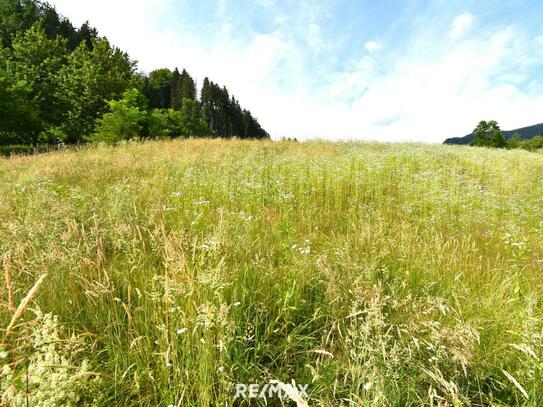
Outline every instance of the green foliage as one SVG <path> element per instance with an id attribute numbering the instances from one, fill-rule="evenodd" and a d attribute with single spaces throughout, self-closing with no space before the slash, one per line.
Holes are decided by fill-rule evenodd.
<path id="1" fill-rule="evenodd" d="M 149 123 L 149 135 L 154 138 L 173 137 L 200 137 L 209 135 L 210 131 L 204 119 L 200 104 L 196 101 L 189 99 L 183 99 L 181 111 L 177 111 L 173 109 L 155 109 L 151 111 Z"/>
<path id="2" fill-rule="evenodd" d="M 230 98 L 229 94 L 226 88 L 219 86 L 205 77 L 201 94 L 201 101 L 205 120 L 211 130 L 213 135 L 220 137 L 259 138 L 269 138 L 269 135 L 262 129 L 260 125 L 248 110 L 242 110 L 239 104 L 234 97 Z"/>
<path id="3" fill-rule="evenodd" d="M 149 127 L 149 135 L 153 138 L 161 138 L 168 137 L 172 138 L 182 136 L 182 129 L 183 117 L 181 112 L 173 109 L 153 109 L 150 114 Z"/>
<path id="4" fill-rule="evenodd" d="M 67 135 L 61 126 L 56 127 L 50 127 L 40 133 L 38 139 L 38 143 L 53 144 L 63 143 L 67 140 Z"/>
<path id="5" fill-rule="evenodd" d="M 519 135 L 514 135 L 508 142 L 508 149 L 522 149 L 530 151 L 534 151 L 543 148 L 543 136 L 537 135 L 531 138 L 526 140 L 522 140 Z"/>
<path id="6" fill-rule="evenodd" d="M 67 117 L 63 125 L 68 137 L 68 142 L 81 141 L 84 137 L 92 134 L 95 129 L 96 119 L 102 116 L 107 111 L 108 105 L 105 101 L 119 99 L 127 89 L 132 79 L 134 65 L 125 53 L 116 48 L 111 47 L 106 39 L 93 40 L 92 50 L 88 50 L 87 45 L 83 43 L 69 56 L 68 63 L 60 72 L 62 93 L 70 102 L 66 113 Z"/>
<path id="7" fill-rule="evenodd" d="M 108 102 L 110 112 L 105 114 L 97 123 L 97 130 L 93 138 L 96 141 L 102 141 L 110 144 L 114 144 L 122 140 L 128 140 L 139 137 L 147 118 L 147 113 L 142 105 L 141 95 L 137 89 L 132 89 L 124 93 L 121 100 Z"/>
<path id="8" fill-rule="evenodd" d="M 171 108 L 176 111 L 180 110 L 182 97 L 181 96 L 181 75 L 176 67 L 172 75 L 171 88 Z"/>
<path id="9" fill-rule="evenodd" d="M 211 134 L 211 131 L 205 121 L 201 107 L 199 103 L 189 98 L 184 98 L 182 101 L 180 129 L 180 135 L 187 137 L 196 137 L 207 136 Z"/>
<path id="10" fill-rule="evenodd" d="M 520 148 L 523 141 L 520 135 L 518 134 L 514 134 L 507 142 L 507 148 L 511 149 L 515 149 Z"/>
<path id="11" fill-rule="evenodd" d="M 532 138 L 528 140 L 523 141 L 521 145 L 521 148 L 531 151 L 537 150 L 543 148 L 543 136 L 539 135 L 537 135 Z"/>
<path id="12" fill-rule="evenodd" d="M 34 1 L 26 0 L 0 0 L 0 47 L 10 47 L 13 39 L 17 33 L 27 30 L 34 24 L 39 21 L 40 15 L 38 4 Z"/>
<path id="13" fill-rule="evenodd" d="M 26 81 L 16 79 L 13 73 L 7 71 L 6 67 L 2 66 L 0 61 L 0 145 L 15 142 L 33 143 L 33 136 L 38 133 L 40 126 L 37 106 L 35 102 L 31 97 L 31 90 Z"/>
<path id="14" fill-rule="evenodd" d="M 28 155 L 33 153 L 34 151 L 34 147 L 30 145 L 0 145 L 0 156 L 21 155 Z"/>
<path id="15" fill-rule="evenodd" d="M 176 67 L 173 73 L 171 87 L 171 107 L 175 110 L 180 110 L 184 99 L 188 99 L 193 101 L 196 100 L 196 86 L 195 82 L 184 68 L 181 75 Z"/>
<path id="16" fill-rule="evenodd" d="M 193 101 L 196 100 L 196 84 L 194 80 L 188 73 L 184 68 L 180 77 L 180 95 L 182 104 L 184 99 L 188 99 Z"/>
<path id="17" fill-rule="evenodd" d="M 6 72 L 14 79 L 16 88 L 20 90 L 24 86 L 28 99 L 25 109 L 31 120 L 33 115 L 37 116 L 36 132 L 30 135 L 34 143 L 38 141 L 37 134 L 62 124 L 68 104 L 66 97 L 59 91 L 60 85 L 59 72 L 67 61 L 66 41 L 59 37 L 52 40 L 47 38 L 42 23 L 38 23 L 26 31 L 18 34 L 13 41 L 12 48 L 6 52 Z"/>
<path id="18" fill-rule="evenodd" d="M 131 61 L 126 53 L 110 45 L 107 39 L 98 37 L 96 30 L 85 23 L 77 30 L 69 20 L 61 16 L 49 4 L 35 0 L 0 0 L 0 144 L 79 143 L 89 139 L 95 133 L 97 122 L 108 110 L 108 101 L 119 100 L 127 89 L 139 89 L 143 103 L 151 109 L 172 109 L 179 114 L 168 113 L 165 121 L 160 118 L 161 113 L 153 113 L 141 126 L 141 136 L 163 137 L 212 135 L 226 137 L 238 136 L 242 138 L 269 137 L 250 113 L 242 110 L 237 101 L 230 97 L 227 90 L 211 83 L 211 93 L 206 89 L 202 101 L 205 107 L 203 117 L 198 105 L 196 83 L 186 70 L 172 72 L 166 68 L 156 70 L 147 75 L 135 72 L 135 62 Z M 186 110 L 180 113 L 185 99 L 190 101 Z M 128 122 L 125 128 L 134 128 Z"/>
<path id="19" fill-rule="evenodd" d="M 19 33 L 27 30 L 36 23 L 41 22 L 48 38 L 53 39 L 60 36 L 66 39 L 69 50 L 73 50 L 82 42 L 90 44 L 92 39 L 97 38 L 97 31 L 86 23 L 83 24 L 80 29 L 74 28 L 70 21 L 57 13 L 54 7 L 45 2 L 30 0 L 0 0 L 0 46 L 10 47 L 15 36 Z"/>
<path id="20" fill-rule="evenodd" d="M 171 94 L 172 88 L 173 73 L 168 69 L 165 68 L 152 71 L 149 75 L 146 90 L 146 95 L 152 108 L 167 109 L 171 107 L 172 98 Z"/>
<path id="21" fill-rule="evenodd" d="M 469 145 L 484 147 L 505 148 L 507 147 L 507 143 L 499 126 L 496 121 L 481 121 L 478 125 L 474 130 L 473 133 L 475 137 L 473 141 Z"/>
<path id="22" fill-rule="evenodd" d="M 174 135 L 172 130 L 173 126 L 171 122 L 171 115 L 169 110 L 158 109 L 154 109 L 150 112 L 148 125 L 149 135 L 152 138 L 160 139 L 162 138 L 171 137 Z"/>

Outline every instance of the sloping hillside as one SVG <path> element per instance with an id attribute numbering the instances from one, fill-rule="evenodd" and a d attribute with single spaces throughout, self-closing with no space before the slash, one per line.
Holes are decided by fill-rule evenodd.
<path id="1" fill-rule="evenodd" d="M 541 405 L 543 349 L 543 222 L 543 154 L 522 151 L 491 150 L 457 146 L 405 144 L 189 140 L 137 143 L 0 160 L 0 328 L 11 327 L 0 334 L 0 396 L 11 405 L 27 405 L 160 406 L 254 406 L 266 403 L 233 401 L 237 384 L 264 384 L 274 379 L 306 385 L 310 398 L 297 406 L 534 406 Z M 15 311 L 28 292 L 26 312 Z M 275 400 L 266 405 L 295 405 Z"/>

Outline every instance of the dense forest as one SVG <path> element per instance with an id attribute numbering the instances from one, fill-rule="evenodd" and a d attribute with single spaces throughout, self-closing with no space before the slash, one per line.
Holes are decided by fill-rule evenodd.
<path id="1" fill-rule="evenodd" d="M 216 137 L 263 138 L 270 137 L 248 110 L 242 108 L 237 100 L 226 89 L 206 78 L 199 93 L 195 81 L 186 70 L 159 69 L 146 74 L 137 71 L 136 63 L 130 59 L 127 53 L 115 47 L 87 23 L 77 28 L 47 3 L 34 0 L 0 0 L 0 146 L 52 144 L 72 144 L 95 140 L 114 142 L 135 137 L 151 138 L 205 136 Z"/>

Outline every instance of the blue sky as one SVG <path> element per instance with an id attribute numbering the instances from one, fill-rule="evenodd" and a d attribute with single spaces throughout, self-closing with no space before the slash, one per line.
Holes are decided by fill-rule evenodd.
<path id="1" fill-rule="evenodd" d="M 78 24 L 87 19 L 104 35 L 139 61 L 139 68 L 146 71 L 165 66 L 185 68 L 201 82 L 205 76 L 227 86 L 245 106 L 249 107 L 275 139 L 280 137 L 440 142 L 447 137 L 463 135 L 469 132 L 480 119 L 496 119 L 507 129 L 543 122 L 543 4 L 540 0 L 479 1 L 411 0 L 352 1 L 230 0 L 115 0 L 55 0 L 56 9 Z"/>

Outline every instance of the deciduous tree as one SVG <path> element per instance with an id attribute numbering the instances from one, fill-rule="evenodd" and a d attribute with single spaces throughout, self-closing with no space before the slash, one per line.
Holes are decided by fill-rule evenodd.
<path id="1" fill-rule="evenodd" d="M 481 121 L 478 125 L 473 131 L 474 139 L 470 144 L 474 146 L 482 146 L 500 148 L 504 148 L 508 145 L 499 126 L 496 121 Z"/>
<path id="2" fill-rule="evenodd" d="M 102 141 L 113 144 L 123 140 L 127 140 L 141 136 L 141 132 L 147 118 L 147 113 L 141 103 L 140 92 L 135 88 L 125 92 L 121 100 L 108 102 L 110 112 L 105 114 L 101 119 L 98 119 L 98 124 L 96 133 L 93 138 L 98 141 Z"/>

